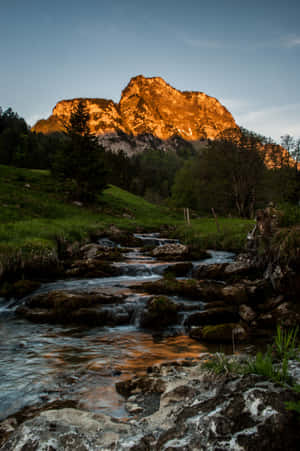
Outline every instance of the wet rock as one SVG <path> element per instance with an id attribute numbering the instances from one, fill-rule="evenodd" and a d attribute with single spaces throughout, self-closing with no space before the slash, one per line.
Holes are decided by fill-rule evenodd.
<path id="1" fill-rule="evenodd" d="M 6 298 L 13 298 L 20 299 L 24 297 L 34 291 L 40 287 L 40 283 L 36 281 L 28 280 L 20 280 L 14 283 L 5 283 L 1 286 L 0 291 L 0 296 L 2 296 Z"/>
<path id="2" fill-rule="evenodd" d="M 246 290 L 249 302 L 249 305 L 253 305 L 255 309 L 258 304 L 263 303 L 274 294 L 271 284 L 267 280 L 263 279 L 253 280 L 254 281 L 247 280 L 243 280 L 242 282 Z"/>
<path id="3" fill-rule="evenodd" d="M 44 450 L 59 451 L 63 450 L 68 451 L 78 450 L 83 451 L 106 449 L 114 449 L 115 441 L 123 434 L 128 433 L 131 429 L 130 425 L 112 418 L 106 415 L 94 414 L 76 409 L 50 410 L 42 413 L 37 417 L 22 424 L 18 429 L 2 447 L 3 451 L 12 451 L 18 449 L 34 451 L 40 451 Z"/>
<path id="4" fill-rule="evenodd" d="M 175 260 L 193 260 L 197 259 L 199 260 L 203 259 L 210 258 L 210 254 L 206 251 L 192 246 L 189 246 L 178 243 L 168 243 L 163 245 L 155 247 L 152 251 L 151 255 L 162 260 L 174 261 Z"/>
<path id="5" fill-rule="evenodd" d="M 289 302 L 280 303 L 276 308 L 271 311 L 260 314 L 253 324 L 255 327 L 262 328 L 268 328 L 275 329 L 278 323 L 286 327 L 293 327 L 297 326 L 300 322 L 300 310 L 298 306 L 293 303 Z"/>
<path id="6" fill-rule="evenodd" d="M 259 269 L 256 264 L 246 261 L 237 261 L 230 263 L 223 263 L 208 265 L 200 265 L 194 269 L 193 277 L 198 279 L 202 279 L 225 280 L 231 282 L 237 281 L 243 278 L 251 279 L 255 279 L 259 274 Z"/>
<path id="7" fill-rule="evenodd" d="M 122 245 L 123 246 L 127 247 L 131 247 L 142 246 L 143 244 L 142 240 L 139 239 L 135 237 L 132 233 L 122 230 L 118 228 L 114 225 L 111 225 L 105 232 L 102 236 L 107 236 L 109 239 Z"/>
<path id="8" fill-rule="evenodd" d="M 239 376 L 229 374 L 218 377 L 203 368 L 203 362 L 210 356 L 206 354 L 203 360 L 192 365 L 170 364 L 158 365 L 146 376 L 133 378 L 116 383 L 117 391 L 128 398 L 126 405 L 134 417 L 124 421 L 75 409 L 50 410 L 42 413 L 18 427 L 2 447 L 3 451 L 27 450 L 40 451 L 47 449 L 52 451 L 95 450 L 135 451 L 200 450 L 215 450 L 263 451 L 267 449 L 278 451 L 285 449 L 292 451 L 298 450 L 300 435 L 296 414 L 285 409 L 285 402 L 297 400 L 297 394 L 288 389 L 267 381 L 256 375 Z"/>
<path id="9" fill-rule="evenodd" d="M 166 385 L 164 381 L 160 379 L 154 378 L 148 375 L 146 376 L 136 377 L 122 381 L 116 383 L 116 389 L 118 393 L 127 398 L 128 398 L 137 392 L 137 388 L 139 392 L 148 393 L 163 393 L 166 387 Z"/>
<path id="10" fill-rule="evenodd" d="M 248 299 L 248 294 L 246 289 L 244 285 L 242 284 L 237 284 L 233 285 L 230 285 L 226 286 L 222 289 L 220 297 L 225 303 L 232 304 L 240 304 L 247 303 Z"/>
<path id="11" fill-rule="evenodd" d="M 85 245 L 80 248 L 80 255 L 83 260 L 96 259 L 104 260 L 109 261 L 118 261 L 122 260 L 122 255 L 120 249 L 99 244 L 94 243 L 90 243 Z"/>
<path id="12" fill-rule="evenodd" d="M 244 304 L 243 304 L 239 306 L 239 315 L 245 322 L 250 323 L 255 319 L 257 315 L 256 313 L 251 307 Z"/>
<path id="13" fill-rule="evenodd" d="M 65 272 L 66 277 L 75 277 L 94 278 L 98 278 L 115 276 L 119 275 L 119 271 L 118 267 L 109 262 L 100 260 L 94 258 L 92 259 L 88 259 L 76 260 L 70 264 L 67 268 Z"/>
<path id="14" fill-rule="evenodd" d="M 53 400 L 55 401 L 40 403 L 35 405 L 27 406 L 22 409 L 16 413 L 12 415 L 2 422 L 0 422 L 0 446 L 8 439 L 20 424 L 39 415 L 44 411 L 56 409 L 69 408 L 76 408 L 78 403 L 72 400 Z"/>
<path id="15" fill-rule="evenodd" d="M 223 280 L 224 276 L 224 271 L 227 265 L 227 263 L 215 263 L 217 264 L 205 265 L 200 265 L 195 268 L 192 274 L 193 277 L 197 279 L 202 279 L 219 280 Z"/>
<path id="16" fill-rule="evenodd" d="M 188 254 L 188 246 L 177 243 L 173 243 L 169 244 L 166 244 L 161 246 L 155 247 L 151 253 L 154 257 L 164 260 L 183 260 L 187 258 Z"/>
<path id="17" fill-rule="evenodd" d="M 18 424 L 15 418 L 10 418 L 0 423 L 0 446 L 5 442 L 6 442 L 9 437 L 15 430 Z"/>
<path id="18" fill-rule="evenodd" d="M 280 296 L 273 297 L 268 299 L 263 303 L 256 306 L 256 309 L 260 312 L 267 312 L 274 309 L 285 301 L 283 295 L 278 295 Z"/>
<path id="19" fill-rule="evenodd" d="M 187 275 L 192 269 L 193 268 L 193 264 L 188 262 L 181 262 L 169 266 L 165 269 L 163 273 L 164 275 L 171 274 L 175 277 L 183 277 Z"/>
<path id="20" fill-rule="evenodd" d="M 147 328 L 160 329 L 169 325 L 176 323 L 178 315 L 178 308 L 177 304 L 172 301 L 168 298 L 164 296 L 159 296 L 148 299 L 147 305 L 145 309 L 142 313 L 140 321 L 140 326 Z"/>
<path id="21" fill-rule="evenodd" d="M 148 293 L 160 294 L 179 295 L 191 299 L 196 299 L 204 302 L 221 301 L 228 305 L 235 305 L 247 303 L 248 299 L 248 295 L 247 290 L 244 284 L 226 285 L 221 282 L 205 280 L 200 280 L 200 281 L 193 279 L 180 280 L 166 278 L 151 282 L 143 283 L 143 287 Z M 136 289 L 138 289 L 138 285 L 136 285 Z"/>
<path id="22" fill-rule="evenodd" d="M 216 343 L 221 343 L 232 342 L 235 338 L 235 340 L 242 341 L 246 339 L 248 335 L 246 331 L 240 324 L 236 323 L 225 323 L 227 324 L 209 325 L 202 327 L 192 328 L 190 332 L 190 337 L 199 340 Z"/>
<path id="23" fill-rule="evenodd" d="M 216 324 L 231 323 L 239 320 L 239 316 L 235 307 L 220 307 L 218 308 L 210 308 L 206 310 L 190 314 L 186 321 L 186 325 L 191 326 L 216 325 Z"/>
<path id="24" fill-rule="evenodd" d="M 166 278 L 151 282 L 143 283 L 143 287 L 147 292 L 157 294 L 161 294 L 180 295 L 190 299 L 194 299 L 201 300 L 205 301 L 216 300 L 220 297 L 221 291 L 224 285 L 216 282 L 206 281 L 197 281 L 194 279 L 180 280 Z"/>
<path id="25" fill-rule="evenodd" d="M 27 299 L 23 305 L 17 308 L 16 313 L 32 321 L 68 323 L 77 322 L 85 324 L 98 325 L 103 325 L 109 323 L 119 323 L 117 316 L 120 312 L 117 307 L 113 308 L 104 307 L 106 306 L 120 304 L 124 302 L 124 295 L 107 290 L 96 289 L 87 293 L 83 293 L 62 291 L 54 291 L 47 293 L 42 293 Z M 123 305 L 123 311 L 129 319 L 132 312 Z M 115 311 L 115 317 L 112 316 Z"/>

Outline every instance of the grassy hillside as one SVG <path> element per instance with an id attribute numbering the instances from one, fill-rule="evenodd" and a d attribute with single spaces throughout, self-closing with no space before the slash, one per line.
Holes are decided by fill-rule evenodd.
<path id="1" fill-rule="evenodd" d="M 111 186 L 100 195 L 96 204 L 92 207 L 81 207 L 66 201 L 59 187 L 47 171 L 20 169 L 0 165 L 0 254 L 7 255 L 17 252 L 52 250 L 56 245 L 56 239 L 59 235 L 69 241 L 80 240 L 86 237 L 94 230 L 104 229 L 111 224 L 129 230 L 133 230 L 138 226 L 151 230 L 158 229 L 162 224 L 177 225 L 177 234 L 187 241 L 201 243 L 205 247 L 237 247 L 244 242 L 245 235 L 252 225 L 252 221 L 228 218 L 220 219 L 221 232 L 217 232 L 214 218 L 205 218 L 192 220 L 192 226 L 188 227 L 184 225 L 182 213 L 152 204 L 141 198 L 116 187 Z"/>

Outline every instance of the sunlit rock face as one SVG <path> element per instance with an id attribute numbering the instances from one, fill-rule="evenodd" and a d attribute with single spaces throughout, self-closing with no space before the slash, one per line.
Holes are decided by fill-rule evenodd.
<path id="1" fill-rule="evenodd" d="M 120 132 L 136 137 L 142 135 L 151 135 L 164 141 L 176 135 L 187 141 L 197 141 L 205 139 L 214 139 L 219 133 L 228 128 L 233 128 L 237 126 L 230 112 L 216 99 L 201 92 L 181 92 L 172 87 L 159 77 L 147 78 L 141 75 L 131 79 L 127 86 L 123 91 L 118 105 L 111 100 L 99 99 L 83 99 L 88 109 L 90 116 L 90 126 L 91 132 L 102 137 L 108 134 L 110 138 L 118 139 Z M 80 99 L 59 101 L 54 108 L 51 116 L 46 120 L 39 120 L 33 128 L 35 132 L 50 133 L 62 130 L 62 122 L 68 120 L 72 110 Z"/>

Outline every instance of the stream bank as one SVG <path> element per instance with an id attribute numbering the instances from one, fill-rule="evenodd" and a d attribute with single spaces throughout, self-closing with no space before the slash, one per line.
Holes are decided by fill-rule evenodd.
<path id="1" fill-rule="evenodd" d="M 199 390 L 176 392 L 167 409 L 157 417 L 157 421 L 166 421 L 167 427 L 163 433 L 156 423 L 144 429 L 142 416 L 147 417 L 157 411 L 143 411 L 136 398 L 125 404 L 122 391 L 116 392 L 115 384 L 121 388 L 122 382 L 145 372 L 160 372 L 154 364 L 181 358 L 185 363 L 177 371 L 178 363 L 170 364 L 170 372 L 186 386 L 188 369 L 198 365 L 199 355 L 225 348 L 228 342 L 228 352 L 232 353 L 232 343 L 242 349 L 252 334 L 271 337 L 275 324 L 264 320 L 263 314 L 271 314 L 286 301 L 283 296 L 279 299 L 268 280 L 263 279 L 250 260 L 233 261 L 234 255 L 226 252 L 212 252 L 200 255 L 204 260 L 187 260 L 190 250 L 173 240 L 162 238 L 157 234 L 138 234 L 120 243 L 111 236 L 97 237 L 97 243 L 88 244 L 76 250 L 65 249 L 66 257 L 63 269 L 64 276 L 71 270 L 67 278 L 46 283 L 40 280 L 40 286 L 25 297 L 2 299 L 0 308 L 2 373 L 1 378 L 1 419 L 9 418 L 10 432 L 5 436 L 5 440 L 12 434 L 11 438 L 2 448 L 11 451 L 22 441 L 33 450 L 50 440 L 53 449 L 70 449 L 71 443 L 78 443 L 78 449 L 102 449 L 107 442 L 107 449 L 201 449 L 204 445 L 197 437 L 196 426 L 203 416 L 197 409 L 190 410 L 195 402 L 208 403 L 212 418 L 211 433 L 218 437 L 207 449 L 253 449 L 260 438 L 253 439 L 252 448 L 243 448 L 239 441 L 222 440 L 213 430 L 222 426 L 216 426 L 215 411 L 219 412 L 218 395 L 224 386 L 213 378 L 203 379 L 200 370 L 193 377 L 199 381 Z M 129 397 L 141 394 L 142 404 L 148 403 L 155 409 L 163 407 L 161 393 L 171 390 L 173 382 L 169 388 L 155 382 L 160 394 L 150 390 L 147 379 L 143 387 L 135 387 L 136 393 L 128 392 Z M 181 417 L 182 407 L 199 419 L 190 421 L 191 442 L 186 436 L 183 428 L 178 436 L 173 426 L 191 414 Z M 249 409 L 249 415 L 245 435 L 253 434 L 253 406 L 247 401 L 243 408 L 239 400 L 236 409 Z M 271 400 L 268 409 L 274 413 L 263 418 L 283 421 L 284 396 L 280 402 L 279 416 Z M 37 405 L 32 424 L 24 423 L 26 412 L 19 422 L 18 411 Z M 228 379 L 228 396 L 238 387 L 242 390 L 252 390 L 254 381 L 233 385 Z M 214 401 L 201 398 L 203 390 L 213 390 Z M 236 432 L 237 425 L 226 429 L 227 438 Z M 171 422 L 167 422 L 171 405 L 176 411 Z M 60 409 L 48 414 L 49 409 L 60 401 Z M 63 408 L 71 401 L 75 403 L 70 411 Z M 280 430 L 261 429 L 280 436 Z M 258 401 L 253 397 L 254 405 L 263 405 L 264 398 Z M 268 386 L 265 391 L 275 393 L 276 389 Z M 134 416 L 132 420 L 123 422 L 122 418 Z M 103 263 L 107 264 L 105 274 L 96 271 L 103 271 Z M 126 432 L 126 438 L 119 437 L 120 432 Z M 93 443 L 92 448 L 84 448 L 87 443 Z M 181 405 L 182 397 L 189 402 Z M 295 314 L 285 317 L 295 320 Z M 295 417 L 290 416 L 288 422 L 293 422 Z"/>

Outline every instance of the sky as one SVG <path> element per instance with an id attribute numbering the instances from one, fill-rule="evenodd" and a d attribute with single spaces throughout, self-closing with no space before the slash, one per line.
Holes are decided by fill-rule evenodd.
<path id="1" fill-rule="evenodd" d="M 239 125 L 279 141 L 281 136 L 288 133 L 296 137 L 300 137 L 300 0 L 262 0 L 258 1 L 232 0 L 147 0 L 53 0 L 45 2 L 41 0 L 0 0 L 0 106 L 4 109 L 11 107 L 32 126 L 38 119 L 49 117 L 52 109 L 59 100 L 77 97 L 90 97 L 109 98 L 119 102 L 121 92 L 132 77 L 141 74 L 145 76 L 160 76 L 177 89 L 201 91 L 220 100 L 232 114 Z"/>

